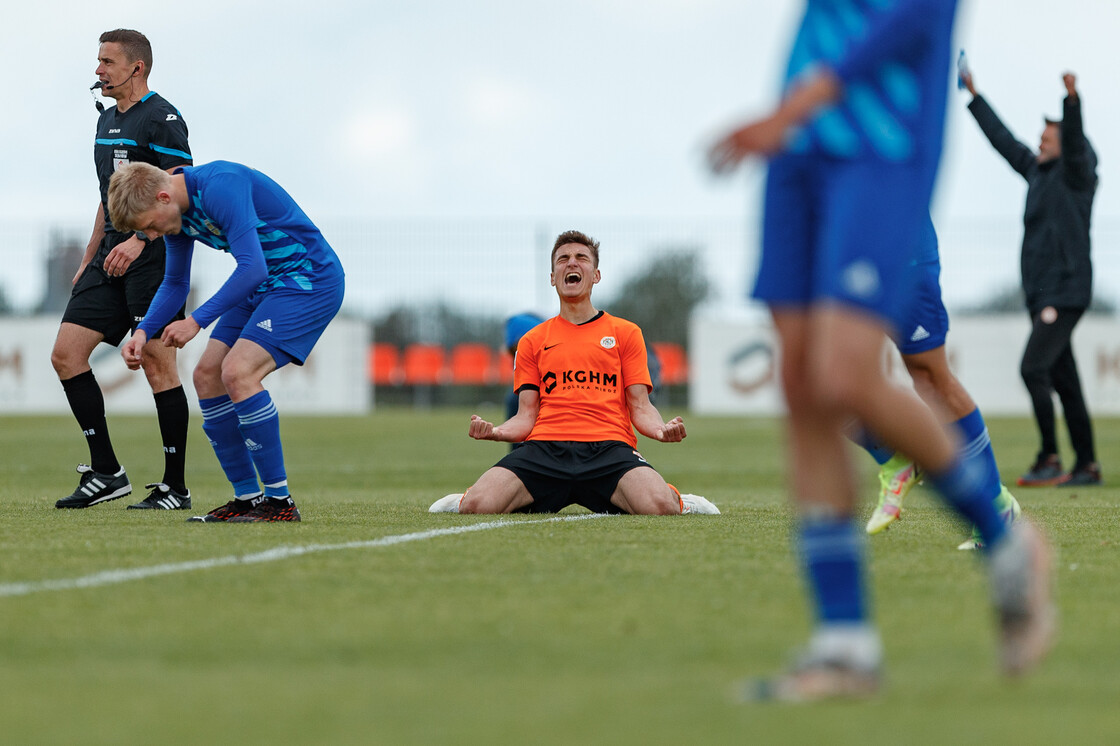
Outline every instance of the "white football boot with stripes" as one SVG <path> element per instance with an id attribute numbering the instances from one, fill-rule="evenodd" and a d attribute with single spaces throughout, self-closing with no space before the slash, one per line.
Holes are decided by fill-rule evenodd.
<path id="1" fill-rule="evenodd" d="M 144 486 L 152 492 L 141 502 L 128 506 L 128 509 L 186 510 L 191 509 L 191 499 L 189 491 L 184 495 L 177 492 L 164 483 L 151 483 Z"/>
<path id="2" fill-rule="evenodd" d="M 85 464 L 79 464 L 75 469 L 80 475 L 79 487 L 70 495 L 57 501 L 55 507 L 60 509 L 67 508 L 85 508 L 122 497 L 132 493 L 131 485 L 123 467 L 115 475 L 103 474 L 95 471 L 89 466 Z"/>

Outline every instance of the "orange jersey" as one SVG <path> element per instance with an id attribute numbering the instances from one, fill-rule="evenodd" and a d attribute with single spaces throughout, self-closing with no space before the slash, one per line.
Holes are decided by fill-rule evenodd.
<path id="1" fill-rule="evenodd" d="M 626 387 L 638 384 L 652 388 L 644 339 L 639 327 L 631 322 L 601 312 L 592 320 L 578 326 L 556 316 L 531 329 L 520 339 L 515 360 L 515 392 L 527 386 L 538 388 L 540 395 L 540 406 L 536 423 L 526 440 L 576 441 L 591 442 L 612 440 L 624 442 L 636 447 L 637 441 L 626 402 Z"/>

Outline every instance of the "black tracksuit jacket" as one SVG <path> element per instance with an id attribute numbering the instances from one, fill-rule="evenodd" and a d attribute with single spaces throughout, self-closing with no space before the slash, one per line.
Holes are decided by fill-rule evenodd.
<path id="1" fill-rule="evenodd" d="M 1021 279 L 1028 311 L 1034 316 L 1046 307 L 1084 309 L 1089 306 L 1092 294 L 1092 270 L 1090 254 L 1090 223 L 1092 204 L 1098 183 L 1096 172 L 1097 156 L 1084 134 L 1080 98 L 1065 97 L 1061 133 L 1061 156 L 1044 164 L 1038 164 L 1035 151 L 1015 138 L 983 97 L 977 95 L 968 108 L 993 146 L 1028 183 L 1021 255 Z"/>

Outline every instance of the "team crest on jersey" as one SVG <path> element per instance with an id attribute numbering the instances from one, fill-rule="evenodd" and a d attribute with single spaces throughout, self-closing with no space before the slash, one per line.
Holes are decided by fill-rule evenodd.
<path id="1" fill-rule="evenodd" d="M 203 223 L 208 230 L 215 236 L 220 236 L 221 232 L 219 228 L 215 225 L 208 219 L 203 219 Z"/>
<path id="2" fill-rule="evenodd" d="M 617 343 L 615 338 L 612 336 L 605 336 L 600 341 L 600 345 L 605 349 L 611 349 L 615 347 Z"/>

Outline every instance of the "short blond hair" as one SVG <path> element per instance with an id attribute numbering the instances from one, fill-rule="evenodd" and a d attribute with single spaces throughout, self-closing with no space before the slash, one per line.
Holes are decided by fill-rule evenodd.
<path id="1" fill-rule="evenodd" d="M 150 164 L 138 162 L 126 165 L 117 170 L 111 177 L 108 192 L 108 206 L 110 221 L 116 230 L 127 233 L 138 229 L 136 222 L 141 213 L 156 205 L 158 191 L 169 189 L 171 178 L 168 173 Z"/>

